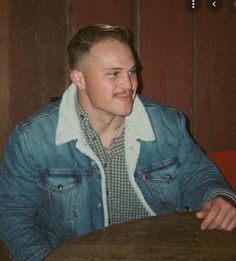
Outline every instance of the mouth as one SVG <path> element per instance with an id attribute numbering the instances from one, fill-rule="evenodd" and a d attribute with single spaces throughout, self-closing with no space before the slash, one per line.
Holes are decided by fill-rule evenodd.
<path id="1" fill-rule="evenodd" d="M 134 91 L 130 91 L 128 92 L 123 92 L 115 94 L 114 97 L 127 102 L 132 102 L 132 101 L 134 97 Z"/>

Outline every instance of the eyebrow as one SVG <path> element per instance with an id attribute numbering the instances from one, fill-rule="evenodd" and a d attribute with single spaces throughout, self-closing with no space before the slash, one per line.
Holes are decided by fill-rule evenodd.
<path id="1" fill-rule="evenodd" d="M 120 71 L 124 69 L 121 67 L 108 67 L 110 68 L 105 68 L 104 71 L 115 70 L 117 70 Z M 128 71 L 131 71 L 136 69 L 137 67 L 137 65 L 135 65 L 131 67 Z"/>

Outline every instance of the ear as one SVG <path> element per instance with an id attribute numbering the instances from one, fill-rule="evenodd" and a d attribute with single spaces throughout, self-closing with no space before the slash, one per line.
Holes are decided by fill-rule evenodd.
<path id="1" fill-rule="evenodd" d="M 78 89 L 81 90 L 85 88 L 85 83 L 84 76 L 82 72 L 77 70 L 72 70 L 70 73 L 70 77 L 71 81 L 75 84 Z"/>

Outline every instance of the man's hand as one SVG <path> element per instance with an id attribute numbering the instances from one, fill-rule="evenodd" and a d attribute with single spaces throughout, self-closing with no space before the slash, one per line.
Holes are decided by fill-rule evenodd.
<path id="1" fill-rule="evenodd" d="M 229 200 L 224 197 L 220 196 L 218 196 L 213 199 L 209 200 L 202 208 L 200 211 L 196 212 L 196 217 L 200 219 L 204 219 L 201 225 L 201 229 L 210 229 L 208 230 L 218 229 L 222 230 L 231 231 L 236 227 L 236 209 L 234 205 L 230 202 L 230 198 Z"/>

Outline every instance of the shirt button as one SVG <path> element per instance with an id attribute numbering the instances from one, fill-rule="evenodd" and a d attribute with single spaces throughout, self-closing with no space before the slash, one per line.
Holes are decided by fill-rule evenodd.
<path id="1" fill-rule="evenodd" d="M 102 203 L 98 203 L 97 208 L 101 208 L 102 205 L 100 204 Z"/>

